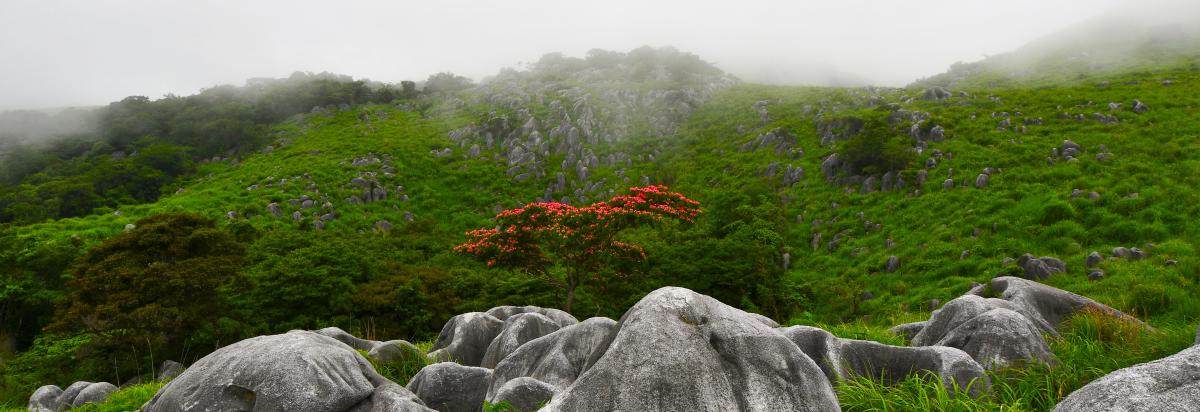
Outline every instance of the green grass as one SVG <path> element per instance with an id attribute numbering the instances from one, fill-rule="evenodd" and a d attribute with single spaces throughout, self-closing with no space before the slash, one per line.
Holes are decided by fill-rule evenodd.
<path id="1" fill-rule="evenodd" d="M 366 355 L 365 351 L 360 351 L 371 363 L 378 373 L 386 378 L 403 386 L 407 385 L 413 376 L 414 376 L 423 368 L 433 363 L 426 355 L 433 345 L 434 341 L 424 341 L 414 343 L 420 352 L 405 352 L 405 356 L 401 359 L 389 362 L 379 362 Z"/>

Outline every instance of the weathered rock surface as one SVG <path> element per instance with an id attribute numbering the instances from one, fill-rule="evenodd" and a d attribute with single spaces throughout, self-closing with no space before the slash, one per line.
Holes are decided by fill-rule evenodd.
<path id="1" fill-rule="evenodd" d="M 349 333 L 337 327 L 327 327 L 313 332 L 333 338 L 357 350 L 370 350 L 380 343 L 376 341 L 363 339 L 356 337 Z"/>
<path id="2" fill-rule="evenodd" d="M 523 345 L 499 363 L 494 371 L 492 383 L 488 391 L 488 398 L 494 398 L 500 389 L 507 381 L 521 377 L 531 377 L 554 387 L 559 391 L 566 389 L 581 375 L 603 354 L 617 328 L 617 322 L 609 318 L 597 317 L 561 329 L 548 335 L 533 340 Z"/>
<path id="3" fill-rule="evenodd" d="M 107 382 L 93 383 L 87 386 L 82 390 L 71 401 L 71 406 L 75 407 L 79 407 L 87 403 L 100 403 L 106 400 L 109 395 L 119 389 L 114 385 Z"/>
<path id="4" fill-rule="evenodd" d="M 503 321 L 491 315 L 480 312 L 472 312 L 455 316 L 445 324 L 429 354 L 430 358 L 440 360 L 448 360 L 452 359 L 464 365 L 471 366 L 479 366 L 486 352 L 492 341 L 500 332 L 504 325 Z"/>
<path id="5" fill-rule="evenodd" d="M 55 385 L 45 385 L 37 389 L 31 396 L 27 405 L 27 411 L 32 412 L 52 412 L 57 410 L 56 405 L 56 401 L 63 392 L 61 388 Z"/>
<path id="6" fill-rule="evenodd" d="M 1057 327 L 1062 321 L 1080 310 L 1094 311 L 1150 328 L 1140 321 L 1104 305 L 1078 295 L 1028 280 L 1012 277 L 996 277 L 988 286 L 978 285 L 965 295 L 951 301 L 935 312 L 928 322 L 911 340 L 912 346 L 948 346 L 961 349 L 987 368 L 1019 365 L 1034 360 L 1052 364 L 1057 362 L 1045 341 L 1043 334 L 1058 336 Z"/>
<path id="7" fill-rule="evenodd" d="M 424 356 L 423 352 L 410 342 L 403 340 L 392 340 L 390 341 L 382 342 L 370 349 L 367 356 L 377 362 L 393 362 L 416 358 Z"/>
<path id="8" fill-rule="evenodd" d="M 477 412 L 481 410 L 492 375 L 492 370 L 479 367 L 466 366 L 451 362 L 442 362 L 427 366 L 413 376 L 406 388 L 423 401 L 425 405 L 441 412 Z"/>
<path id="9" fill-rule="evenodd" d="M 292 331 L 284 334 L 261 336 L 244 340 L 217 350 L 201 359 L 161 389 L 144 407 L 146 412 L 203 410 L 308 411 L 346 411 L 371 398 L 377 387 L 389 382 L 376 373 L 367 360 L 345 343 L 318 333 L 306 331 Z"/>
<path id="10" fill-rule="evenodd" d="M 494 398 L 489 400 L 494 404 L 507 401 L 517 412 L 534 412 L 551 400 L 556 392 L 553 386 L 529 377 L 521 377 L 509 381 L 500 388 Z"/>
<path id="11" fill-rule="evenodd" d="M 1200 346 L 1193 346 L 1169 357 L 1121 369 L 1095 380 L 1067 396 L 1053 411 L 1059 412 L 1128 411 L 1162 412 L 1167 411 L 1196 411 L 1200 402 Z"/>
<path id="12" fill-rule="evenodd" d="M 166 360 L 161 363 L 157 372 L 156 379 L 160 381 L 164 381 L 172 379 L 181 374 L 186 368 L 181 364 L 172 360 Z"/>
<path id="13" fill-rule="evenodd" d="M 515 314 L 508 318 L 499 334 L 493 340 L 487 349 L 480 365 L 486 368 L 495 368 L 498 363 L 522 345 L 530 341 L 546 335 L 560 329 L 559 325 L 544 315 L 534 312 Z"/>
<path id="14" fill-rule="evenodd" d="M 652 292 L 625 313 L 611 342 L 601 357 L 568 388 L 553 399 L 545 411 L 675 410 L 812 411 L 836 411 L 840 409 L 835 394 L 820 368 L 790 340 L 743 312 L 686 289 L 667 287 Z"/>
<path id="15" fill-rule="evenodd" d="M 793 326 L 780 330 L 819 366 L 831 383 L 854 377 L 866 377 L 880 379 L 887 385 L 902 381 L 914 373 L 928 379 L 939 379 L 948 390 L 966 390 L 972 396 L 978 396 L 989 391 L 990 382 L 982 366 L 963 350 L 942 346 L 906 347 L 885 345 L 877 342 L 839 338 L 822 329 L 806 326 Z"/>
<path id="16" fill-rule="evenodd" d="M 73 403 L 74 399 L 86 388 L 92 384 L 92 382 L 84 381 L 79 381 L 73 383 L 63 390 L 54 402 L 54 410 L 56 411 L 69 409 L 74 406 Z"/>
<path id="17" fill-rule="evenodd" d="M 377 387 L 366 401 L 359 404 L 348 412 L 437 412 L 425 406 L 417 396 L 404 387 L 392 382 L 387 382 Z"/>
<path id="18" fill-rule="evenodd" d="M 889 329 L 889 332 L 893 334 L 903 336 L 906 341 L 912 341 L 917 334 L 927 326 L 928 321 L 907 323 L 895 326 Z"/>
<path id="19" fill-rule="evenodd" d="M 541 314 L 555 321 L 560 327 L 564 327 L 578 323 L 578 319 L 566 312 L 558 309 L 537 307 L 538 306 L 501 306 L 490 309 L 486 313 L 502 321 L 506 320 L 510 317 L 518 314 L 531 312 Z"/>

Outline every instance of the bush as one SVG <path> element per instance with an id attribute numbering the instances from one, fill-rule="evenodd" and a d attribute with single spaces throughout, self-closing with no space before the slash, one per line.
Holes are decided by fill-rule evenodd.
<path id="1" fill-rule="evenodd" d="M 77 261 L 73 271 L 75 279 L 67 283 L 71 290 L 69 301 L 60 308 L 56 321 L 49 329 L 60 332 L 83 332 L 93 334 L 94 338 L 85 349 L 113 359 L 130 359 L 123 367 L 134 370 L 141 364 L 140 355 L 156 354 L 161 359 L 180 359 L 190 343 L 211 347 L 213 342 L 193 342 L 195 334 L 223 316 L 225 305 L 219 291 L 233 280 L 241 266 L 244 247 L 229 234 L 215 227 L 214 222 L 200 215 L 188 214 L 162 214 L 139 220 L 134 229 L 110 239 L 93 248 Z"/>
<path id="2" fill-rule="evenodd" d="M 912 150 L 908 137 L 895 132 L 880 119 L 867 119 L 861 132 L 842 142 L 838 147 L 838 152 L 842 154 L 850 169 L 854 174 L 865 175 L 881 174 L 890 171 L 898 171 L 906 168 L 916 160 L 916 153 Z"/>

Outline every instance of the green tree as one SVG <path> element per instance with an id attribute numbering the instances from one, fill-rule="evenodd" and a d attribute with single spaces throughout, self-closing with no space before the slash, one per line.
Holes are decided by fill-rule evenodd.
<path id="1" fill-rule="evenodd" d="M 215 227 L 212 220 L 193 214 L 162 214 L 136 221 L 136 228 L 105 241 L 77 260 L 73 269 L 74 279 L 66 283 L 72 292 L 59 311 L 56 322 L 49 326 L 52 331 L 94 334 L 90 349 L 111 354 L 142 348 L 157 354 L 180 358 L 190 338 L 222 317 L 227 312 L 220 290 L 234 280 L 241 265 L 244 247 L 229 234 Z"/>
<path id="2" fill-rule="evenodd" d="M 630 187 L 630 195 L 621 195 L 583 208 L 555 202 L 536 203 L 502 212 L 496 216 L 497 226 L 468 232 L 469 241 L 455 247 L 455 251 L 466 254 L 492 267 L 513 269 L 541 278 L 564 290 L 566 296 L 564 310 L 571 311 L 576 289 L 589 277 L 599 278 L 606 269 L 617 275 L 629 274 L 634 265 L 645 260 L 646 256 L 641 246 L 620 241 L 616 237 L 625 230 L 669 219 L 690 222 L 699 214 L 699 203 L 678 193 L 668 191 L 665 186 Z"/>

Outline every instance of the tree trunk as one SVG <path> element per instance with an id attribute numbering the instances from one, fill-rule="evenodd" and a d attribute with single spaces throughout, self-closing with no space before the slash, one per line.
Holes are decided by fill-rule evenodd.
<path id="1" fill-rule="evenodd" d="M 565 284 L 566 299 L 564 311 L 570 313 L 573 305 L 574 295 L 574 290 L 578 285 L 579 282 L 576 274 L 569 270 L 567 276 Z"/>
<path id="2" fill-rule="evenodd" d="M 574 295 L 574 291 L 575 285 L 571 284 L 566 287 L 566 300 L 565 304 L 564 311 L 570 313 L 572 308 Z"/>

